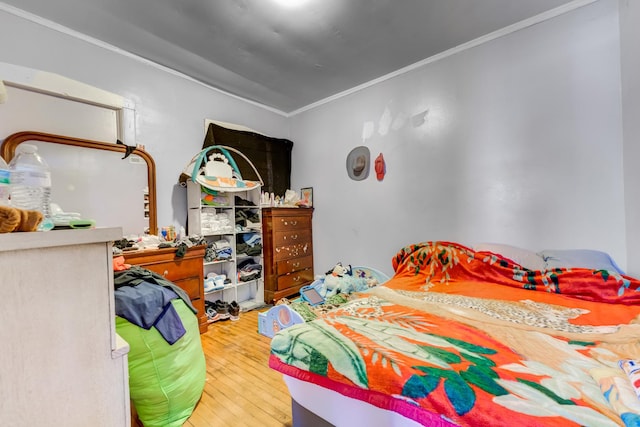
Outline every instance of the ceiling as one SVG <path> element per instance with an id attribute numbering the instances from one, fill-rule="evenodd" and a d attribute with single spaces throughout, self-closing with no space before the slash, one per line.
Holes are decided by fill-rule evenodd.
<path id="1" fill-rule="evenodd" d="M 307 0 L 297 7 L 285 6 L 274 0 L 1 0 L 6 4 L 52 21 L 184 74 L 210 86 L 286 113 L 291 112 L 355 87 L 482 36 L 552 9 L 572 2 L 568 0 Z"/>

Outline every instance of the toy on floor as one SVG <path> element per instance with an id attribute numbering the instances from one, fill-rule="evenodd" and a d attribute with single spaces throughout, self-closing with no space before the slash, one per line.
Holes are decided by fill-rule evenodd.
<path id="1" fill-rule="evenodd" d="M 40 211 L 18 209 L 8 206 L 0 206 L 0 233 L 19 232 L 26 232 L 37 231 L 39 225 L 43 220 L 43 215 Z"/>
<path id="2" fill-rule="evenodd" d="M 320 294 L 316 288 L 312 285 L 302 286 L 299 291 L 301 299 L 306 302 L 312 306 L 318 305 L 319 304 L 323 304 L 326 300 L 324 296 Z"/>
<path id="3" fill-rule="evenodd" d="M 304 323 L 303 318 L 295 311 L 286 305 L 277 305 L 265 312 L 259 313 L 258 324 L 258 332 L 270 338 L 274 336 L 279 330 L 287 328 L 296 324 Z"/>

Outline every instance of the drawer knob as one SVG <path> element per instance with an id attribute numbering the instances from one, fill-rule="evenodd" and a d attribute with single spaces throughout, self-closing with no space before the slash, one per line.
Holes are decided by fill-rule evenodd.
<path id="1" fill-rule="evenodd" d="M 297 240 L 298 236 L 296 233 L 295 235 L 291 235 L 291 239 L 293 240 Z"/>
<path id="2" fill-rule="evenodd" d="M 291 223 L 293 226 L 296 226 L 298 222 L 297 220 L 292 220 Z"/>
<path id="3" fill-rule="evenodd" d="M 163 273 L 163 277 L 166 277 L 168 275 L 169 271 L 167 270 L 166 269 Z"/>
<path id="4" fill-rule="evenodd" d="M 300 276 L 297 276 L 292 280 L 296 282 L 300 281 L 301 277 Z"/>
<path id="5" fill-rule="evenodd" d="M 296 268 L 300 266 L 300 263 L 298 262 L 294 263 L 293 262 L 293 266 Z"/>

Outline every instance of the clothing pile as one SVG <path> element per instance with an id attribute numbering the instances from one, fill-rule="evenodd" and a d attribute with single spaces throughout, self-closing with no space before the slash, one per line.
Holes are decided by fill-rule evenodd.
<path id="1" fill-rule="evenodd" d="M 142 267 L 125 264 L 124 257 L 114 258 L 115 310 L 115 331 L 129 344 L 128 361 L 128 393 L 142 426 L 182 426 L 191 415 L 202 394 L 206 379 L 206 364 L 202 346 L 196 310 L 191 303 L 189 296 L 179 287 L 162 276 Z"/>
<path id="2" fill-rule="evenodd" d="M 246 234 L 238 235 L 236 239 L 236 250 L 238 255 L 243 254 L 249 256 L 257 256 L 261 254 L 262 250 L 261 235 L 258 233 L 250 233 Z"/>
<path id="3" fill-rule="evenodd" d="M 242 210 L 236 210 L 235 217 L 235 223 L 236 231 L 239 231 L 259 229 L 261 225 L 260 218 L 258 212 L 254 212 Z"/>
<path id="4" fill-rule="evenodd" d="M 233 251 L 229 241 L 223 239 L 215 241 L 212 241 L 207 244 L 207 248 L 205 250 L 205 256 L 204 258 L 205 262 L 209 262 L 221 260 L 226 260 L 232 258 Z"/>
<path id="5" fill-rule="evenodd" d="M 132 266 L 127 270 L 114 272 L 115 298 L 115 314 L 142 328 L 147 330 L 154 327 L 169 344 L 173 344 L 184 335 L 186 331 L 179 316 L 171 302 L 175 298 L 181 298 L 194 314 L 197 312 L 186 293 L 182 289 L 159 274 L 137 266 Z"/>
<path id="6" fill-rule="evenodd" d="M 239 196 L 235 196 L 234 200 L 235 204 L 235 206 L 242 206 L 255 207 L 256 205 L 252 202 L 248 200 L 244 199 Z"/>
<path id="7" fill-rule="evenodd" d="M 236 209 L 235 216 L 235 223 L 236 231 L 243 231 L 247 229 L 260 229 L 261 223 L 259 213 L 250 209 Z M 257 207 L 254 203 L 235 195 L 235 207 Z"/>
<path id="8" fill-rule="evenodd" d="M 238 264 L 238 280 L 241 282 L 245 282 L 257 279 L 261 277 L 262 265 L 256 263 L 253 258 L 248 258 Z"/>

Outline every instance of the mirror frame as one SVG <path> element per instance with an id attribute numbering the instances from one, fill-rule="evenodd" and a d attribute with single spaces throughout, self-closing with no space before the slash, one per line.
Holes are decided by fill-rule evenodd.
<path id="1" fill-rule="evenodd" d="M 73 146 L 89 148 L 122 153 L 126 154 L 127 146 L 125 145 L 76 138 L 65 136 L 32 131 L 25 131 L 12 134 L 5 138 L 1 145 L 0 152 L 5 161 L 9 163 L 15 154 L 16 149 L 19 144 L 30 141 L 38 141 Z M 152 157 L 145 151 L 136 147 L 130 154 L 135 154 L 141 157 L 147 163 L 147 174 L 149 194 L 149 232 L 152 236 L 157 234 L 156 181 L 155 163 Z"/>

